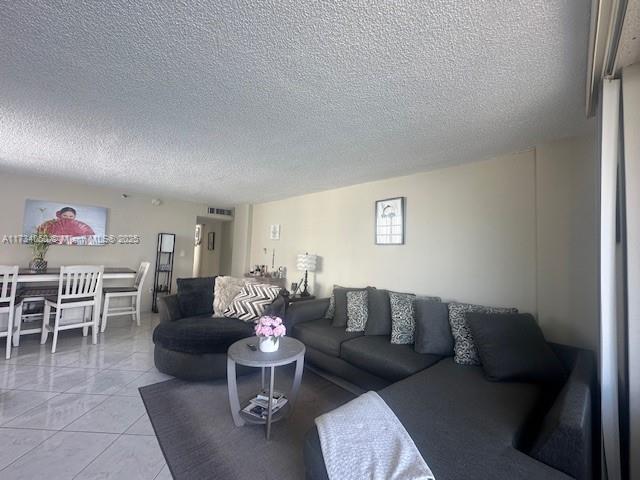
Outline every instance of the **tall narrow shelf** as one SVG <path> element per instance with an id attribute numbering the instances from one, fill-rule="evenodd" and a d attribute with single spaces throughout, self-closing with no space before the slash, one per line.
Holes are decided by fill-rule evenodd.
<path id="1" fill-rule="evenodd" d="M 157 252 L 155 268 L 152 310 L 156 314 L 158 311 L 157 300 L 159 296 L 170 294 L 172 282 L 175 245 L 175 234 L 169 233 L 159 233 L 157 241 Z"/>

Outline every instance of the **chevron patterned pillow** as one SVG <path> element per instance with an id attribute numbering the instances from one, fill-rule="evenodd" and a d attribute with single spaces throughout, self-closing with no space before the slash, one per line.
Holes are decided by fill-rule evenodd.
<path id="1" fill-rule="evenodd" d="M 263 313 L 266 307 L 274 301 L 282 288 L 277 286 L 268 284 L 255 284 L 247 283 L 233 300 L 224 313 L 224 317 L 235 318 L 248 322 L 252 321 L 260 317 Z"/>

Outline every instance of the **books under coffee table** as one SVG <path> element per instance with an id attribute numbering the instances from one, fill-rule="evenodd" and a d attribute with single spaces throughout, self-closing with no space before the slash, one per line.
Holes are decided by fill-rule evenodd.
<path id="1" fill-rule="evenodd" d="M 266 420 L 268 415 L 268 404 L 269 394 L 268 390 L 264 389 L 249 401 L 248 405 L 242 410 L 243 413 L 262 420 Z M 288 400 L 286 396 L 282 392 L 274 391 L 271 403 L 272 407 L 272 415 L 275 415 L 279 411 L 287 404 Z"/>

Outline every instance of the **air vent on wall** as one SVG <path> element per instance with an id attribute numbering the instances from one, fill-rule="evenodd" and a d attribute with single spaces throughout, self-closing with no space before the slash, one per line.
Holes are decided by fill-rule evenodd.
<path id="1" fill-rule="evenodd" d="M 233 210 L 228 209 L 224 209 L 212 207 L 208 207 L 208 213 L 214 215 L 219 215 L 232 217 L 233 215 Z"/>

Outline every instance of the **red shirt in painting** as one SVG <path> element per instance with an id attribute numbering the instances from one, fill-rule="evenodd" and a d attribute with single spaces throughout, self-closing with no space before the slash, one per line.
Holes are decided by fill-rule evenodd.
<path id="1" fill-rule="evenodd" d="M 39 226 L 37 230 L 53 235 L 61 237 L 60 242 L 65 243 L 69 241 L 71 237 L 85 237 L 94 236 L 95 234 L 93 230 L 89 225 L 74 218 L 64 218 L 59 210 L 56 214 L 56 219 L 46 221 Z"/>

